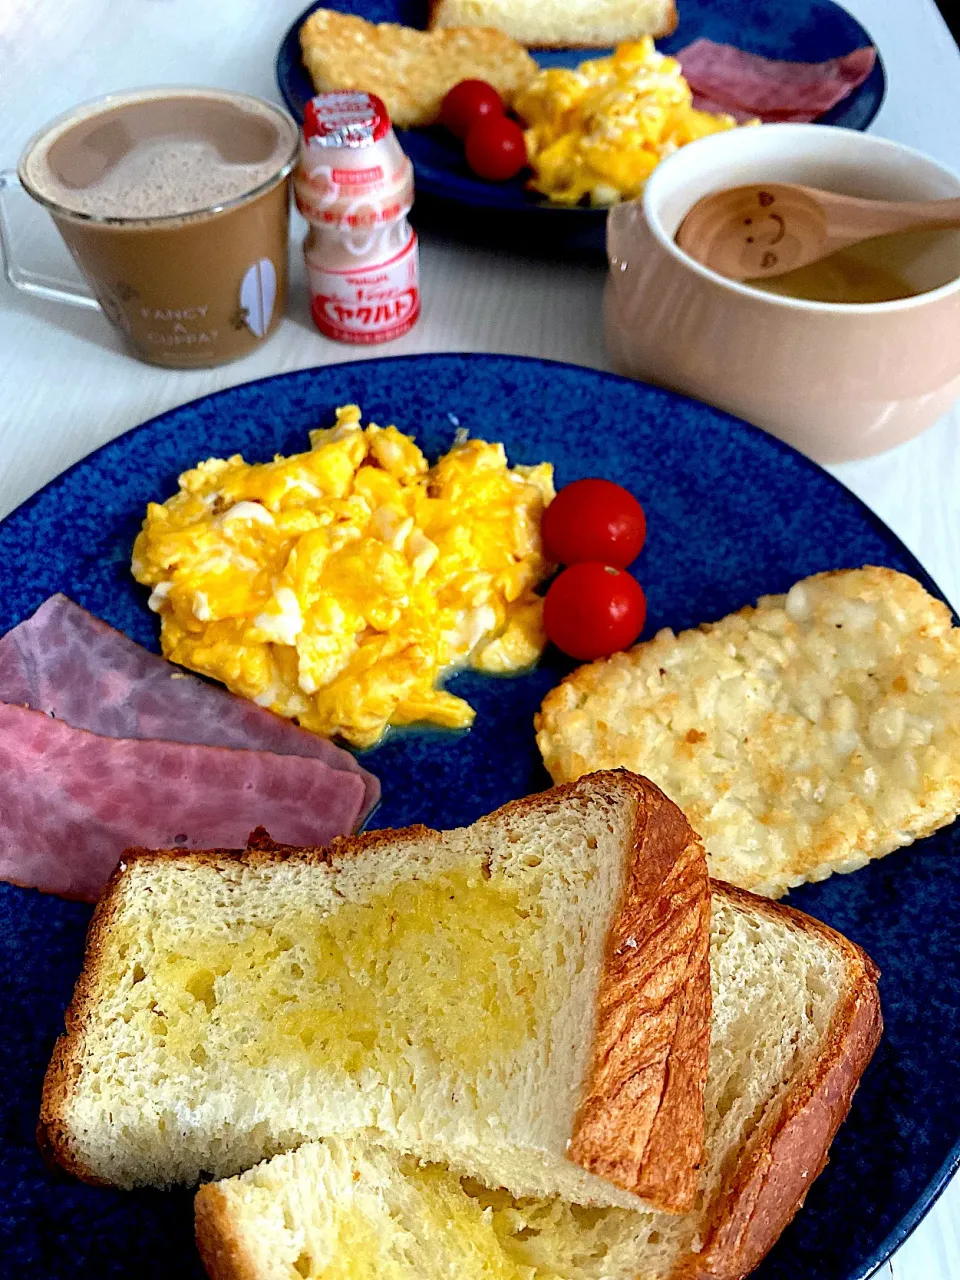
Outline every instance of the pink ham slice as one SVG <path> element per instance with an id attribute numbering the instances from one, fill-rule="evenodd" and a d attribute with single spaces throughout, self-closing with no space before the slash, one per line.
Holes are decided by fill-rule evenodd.
<path id="1" fill-rule="evenodd" d="M 32 616 L 0 638 L 0 700 L 42 711 L 71 725 L 106 737 L 148 739 L 259 751 L 318 759 L 334 770 L 356 775 L 363 783 L 363 798 L 354 819 L 362 823 L 380 799 L 378 780 L 362 768 L 350 753 L 259 706 L 183 671 L 132 641 L 60 593 L 47 599 Z"/>
<path id="2" fill-rule="evenodd" d="M 70 726 L 39 711 L 3 704 L 0 712 L 0 879 L 76 899 L 96 901 L 125 848 L 136 845 L 158 848 L 244 848 L 248 833 L 262 823 L 279 843 L 295 846 L 323 845 L 351 828 L 365 796 L 360 773 L 331 770 L 323 761 L 311 758 L 161 741 L 104 737 Z"/>
<path id="3" fill-rule="evenodd" d="M 742 119 L 758 117 L 765 122 L 809 122 L 835 106 L 866 80 L 875 64 L 876 51 L 869 46 L 821 63 L 790 62 L 770 59 L 701 37 L 674 55 L 680 62 L 684 75 L 695 95 L 695 104 L 705 110 L 728 112 Z"/>

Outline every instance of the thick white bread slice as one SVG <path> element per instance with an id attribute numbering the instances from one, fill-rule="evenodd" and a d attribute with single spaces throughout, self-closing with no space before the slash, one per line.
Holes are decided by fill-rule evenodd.
<path id="1" fill-rule="evenodd" d="M 671 34 L 677 26 L 678 14 L 673 0 L 431 0 L 429 28 L 476 26 L 497 28 L 529 47 L 603 47 L 649 35 L 657 37 Z"/>
<path id="2" fill-rule="evenodd" d="M 591 770 L 623 766 L 647 775 L 679 805 L 706 845 L 711 875 L 775 898 L 794 886 L 862 866 L 952 821 L 960 810 L 960 629 L 952 628 L 949 610 L 913 579 L 887 568 L 867 567 L 816 575 L 725 618 L 676 635 L 668 629 L 630 651 L 580 668 L 548 694 L 535 721 L 543 759 L 555 782 L 567 781 Z"/>
<path id="3" fill-rule="evenodd" d="M 468 828 L 442 833 L 416 828 L 339 840 L 328 850 L 249 849 L 244 855 L 182 853 L 130 855 L 98 906 L 90 931 L 86 962 L 45 1082 L 40 1141 L 61 1163 L 82 1177 L 127 1187 L 227 1176 L 312 1138 L 375 1127 L 396 1146 L 508 1185 L 521 1194 L 561 1193 L 576 1201 L 637 1205 L 637 1196 L 676 1211 L 692 1204 L 702 1146 L 702 1096 L 709 1042 L 709 892 L 702 848 L 680 812 L 649 783 L 621 770 L 513 803 Z"/>
<path id="4" fill-rule="evenodd" d="M 212 1280 L 318 1280 L 347 1275 L 396 1280 L 545 1280 L 554 1276 L 569 1280 L 735 1280 L 754 1267 L 798 1208 L 818 1172 L 881 1032 L 875 968 L 857 948 L 830 930 L 784 907 L 717 885 L 714 897 L 711 953 L 714 989 L 714 1027 L 707 1090 L 707 1155 L 696 1209 L 686 1216 L 579 1208 L 561 1200 L 520 1200 L 455 1175 L 441 1165 L 421 1165 L 361 1136 L 307 1144 L 237 1178 L 203 1187 L 196 1197 L 196 1229 L 201 1254 Z"/>
<path id="5" fill-rule="evenodd" d="M 494 86 L 507 102 L 533 78 L 539 68 L 524 47 L 499 30 L 475 28 L 428 32 L 391 23 L 373 24 L 361 18 L 321 8 L 313 12 L 300 30 L 302 59 L 318 92 L 342 89 L 371 92 L 383 99 L 393 123 L 401 128 L 428 125 L 437 120 L 445 93 L 463 79 L 479 78 Z"/>

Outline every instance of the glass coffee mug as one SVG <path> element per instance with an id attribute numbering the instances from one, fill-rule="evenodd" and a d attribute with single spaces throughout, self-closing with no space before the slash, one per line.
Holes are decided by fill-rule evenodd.
<path id="1" fill-rule="evenodd" d="M 101 308 L 139 359 L 172 368 L 204 368 L 237 359 L 261 344 L 277 327 L 286 302 L 290 175 L 300 142 L 296 125 L 280 108 L 245 94 L 202 88 L 157 88 L 110 95 L 59 116 L 29 141 L 15 171 L 0 173 L 0 228 L 7 278 L 18 289 L 48 299 Z M 95 296 L 14 263 L 3 200 L 12 186 L 19 186 L 48 211 Z"/>

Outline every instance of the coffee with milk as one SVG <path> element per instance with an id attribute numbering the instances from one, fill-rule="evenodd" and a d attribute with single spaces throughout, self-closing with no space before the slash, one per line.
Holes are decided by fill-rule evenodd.
<path id="1" fill-rule="evenodd" d="M 61 117 L 33 140 L 21 160 L 18 176 L 29 193 L 47 207 L 107 315 L 142 359 L 179 368 L 216 364 L 243 355 L 274 330 L 285 304 L 288 224 L 288 176 L 297 151 L 297 128 L 280 109 L 245 95 L 216 90 L 156 89 L 115 95 Z"/>

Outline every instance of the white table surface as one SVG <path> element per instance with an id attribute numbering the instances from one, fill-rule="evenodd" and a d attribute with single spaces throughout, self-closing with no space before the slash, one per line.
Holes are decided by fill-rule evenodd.
<path id="1" fill-rule="evenodd" d="M 127 357 L 105 321 L 96 313 L 26 298 L 0 280 L 0 518 L 74 461 L 150 416 L 197 396 L 268 374 L 368 355 L 463 350 L 539 355 L 600 368 L 607 367 L 599 324 L 603 269 L 524 261 L 426 238 L 422 247 L 423 316 L 411 334 L 382 348 L 362 352 L 320 338 L 310 322 L 299 244 L 303 228 L 297 219 L 291 246 L 292 287 L 287 316 L 275 337 L 255 355 L 226 368 L 194 372 L 161 371 Z M 56 113 L 107 91 L 150 84 L 199 83 L 244 90 L 279 101 L 272 68 L 278 41 L 306 0 L 0 0 L 0 167 L 13 165 L 26 138 Z M 931 0 L 848 0 L 848 6 L 871 32 L 884 58 L 890 87 L 873 131 L 916 147 L 960 171 L 960 54 Z M 960 405 L 921 437 L 878 459 L 832 468 L 834 474 L 871 506 L 917 555 L 956 606 L 960 604 Z M 955 1181 L 894 1259 L 890 1271 L 900 1280 L 960 1279 L 960 1181 Z M 71 268 L 25 198 L 17 224 L 24 253 Z"/>

